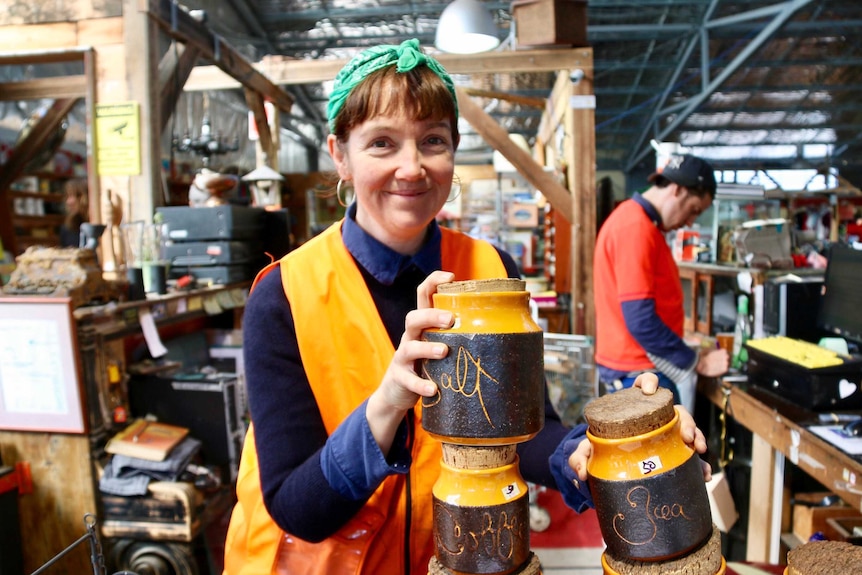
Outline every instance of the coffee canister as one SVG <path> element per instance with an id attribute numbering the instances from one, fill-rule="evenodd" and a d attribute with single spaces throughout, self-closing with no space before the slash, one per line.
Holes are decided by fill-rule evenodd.
<path id="1" fill-rule="evenodd" d="M 696 452 L 681 439 L 679 417 L 674 409 L 671 391 L 661 389 L 654 395 L 646 395 L 638 388 L 621 390 L 595 399 L 586 406 L 584 415 L 590 425 L 587 435 L 592 444 L 592 455 L 588 462 L 589 483 L 607 552 L 616 558 L 646 561 L 662 561 L 686 554 L 702 545 L 712 534 L 713 524 L 700 460 Z"/>
<path id="2" fill-rule="evenodd" d="M 530 556 L 529 519 L 529 490 L 518 469 L 517 456 L 512 463 L 484 469 L 469 469 L 453 467 L 442 461 L 440 475 L 433 488 L 435 555 L 440 564 L 456 573 L 485 574 L 510 573 L 525 563 Z"/>
<path id="3" fill-rule="evenodd" d="M 422 424 L 424 429 L 440 441 L 470 445 L 498 445 L 522 442 L 534 437 L 544 425 L 544 407 L 543 334 L 529 312 L 529 293 L 524 281 L 515 279 L 493 279 L 458 282 L 441 285 L 433 296 L 434 307 L 451 311 L 455 317 L 453 328 L 425 330 L 424 340 L 444 343 L 450 348 L 446 358 L 422 361 L 422 375 L 435 383 L 438 389 L 436 396 L 422 399 Z"/>

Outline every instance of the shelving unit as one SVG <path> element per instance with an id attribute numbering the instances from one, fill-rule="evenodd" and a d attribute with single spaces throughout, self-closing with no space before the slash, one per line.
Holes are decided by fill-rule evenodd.
<path id="1" fill-rule="evenodd" d="M 5 194 L 15 236 L 17 256 L 31 246 L 36 245 L 55 247 L 59 245 L 59 230 L 64 220 L 65 204 L 65 195 L 63 191 L 63 184 L 74 176 L 58 175 L 52 173 L 40 172 L 20 178 L 13 183 Z"/>
<path id="2" fill-rule="evenodd" d="M 250 281 L 244 283 L 173 293 L 141 301 L 79 307 L 72 311 L 74 341 L 66 343 L 78 348 L 80 361 L 80 406 L 86 425 L 86 433 L 78 434 L 31 430 L 0 429 L 0 454 L 5 465 L 30 464 L 34 492 L 20 498 L 19 514 L 22 533 L 38 533 L 40 537 L 24 537 L 22 545 L 26 572 L 32 572 L 79 536 L 81 519 L 86 512 L 102 515 L 98 478 L 105 459 L 103 447 L 107 439 L 120 428 L 115 421 L 116 410 L 127 409 L 127 363 L 134 350 L 145 341 L 146 326 L 151 326 L 163 341 L 175 336 L 212 328 L 239 328 Z M 59 572 L 84 573 L 91 567 L 85 548 L 63 557 Z M 106 550 L 111 541 L 105 540 Z"/>
<path id="3" fill-rule="evenodd" d="M 66 195 L 64 189 L 66 182 L 73 179 L 87 179 L 86 168 L 83 158 L 72 152 L 61 149 L 55 153 L 54 158 L 37 171 L 23 171 L 3 189 L 0 189 L 0 206 L 5 211 L 8 228 L 4 230 L 3 239 L 10 243 L 3 247 L 15 256 L 22 254 L 28 247 L 36 245 L 48 247 L 56 247 L 60 245 L 60 229 L 64 221 L 66 208 L 65 203 Z M 0 166 L 0 171 L 6 170 L 5 166 Z M 15 170 L 15 165 L 8 169 Z"/>

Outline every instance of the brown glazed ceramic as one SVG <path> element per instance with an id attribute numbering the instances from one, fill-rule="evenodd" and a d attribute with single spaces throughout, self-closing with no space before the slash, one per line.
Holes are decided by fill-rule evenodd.
<path id="1" fill-rule="evenodd" d="M 422 400 L 422 427 L 440 441 L 470 445 L 498 445 L 522 442 L 534 437 L 544 425 L 543 334 L 529 312 L 529 295 L 522 280 L 495 279 L 452 283 L 439 286 L 433 300 L 435 308 L 451 310 L 456 317 L 454 327 L 444 330 L 426 330 L 423 336 L 425 340 L 445 343 L 449 349 L 447 357 L 440 360 L 426 360 L 421 363 L 422 375 L 437 384 L 439 394 Z"/>
<path id="2" fill-rule="evenodd" d="M 649 405 L 655 398 L 647 398 L 640 389 L 634 388 L 609 394 L 591 402 L 585 410 L 585 416 L 590 423 L 587 435 L 592 444 L 593 454 L 588 462 L 589 482 L 602 534 L 608 550 L 614 557 L 648 561 L 662 561 L 681 556 L 702 545 L 712 534 L 712 518 L 699 457 L 680 437 L 679 417 L 672 408 L 672 395 L 666 390 L 659 390 L 660 399 L 666 393 L 672 409 L 668 412 L 663 405 Z M 590 407 L 599 407 L 613 419 L 630 409 L 641 410 L 647 420 L 656 413 L 672 413 L 671 420 L 656 428 L 653 421 L 649 422 L 650 431 L 628 437 L 610 439 L 594 435 Z M 638 431 L 637 421 L 630 422 L 631 429 Z"/>
<path id="3" fill-rule="evenodd" d="M 440 564 L 455 573 L 484 574 L 501 574 L 513 572 L 524 564 L 530 556 L 529 523 L 529 497 L 528 486 L 519 473 L 517 457 L 512 463 L 497 467 L 482 469 L 460 469 L 441 463 L 440 477 L 433 487 L 435 555 Z"/>

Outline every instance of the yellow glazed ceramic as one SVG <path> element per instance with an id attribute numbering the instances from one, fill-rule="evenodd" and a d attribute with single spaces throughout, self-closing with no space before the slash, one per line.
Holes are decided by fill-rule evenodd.
<path id="1" fill-rule="evenodd" d="M 680 437 L 678 414 L 674 413 L 673 419 L 661 427 L 645 434 L 619 439 L 598 438 L 588 431 L 587 435 L 593 446 L 593 452 L 588 464 L 589 482 L 603 538 L 612 557 L 646 561 L 666 560 L 683 555 L 700 546 L 712 534 L 712 519 L 699 457 Z"/>
<path id="2" fill-rule="evenodd" d="M 677 413 L 673 419 L 661 427 L 648 433 L 620 439 L 607 439 L 595 436 L 588 429 L 587 436 L 593 446 L 593 455 L 588 462 L 588 471 L 591 476 L 608 480 L 620 480 L 637 479 L 662 473 L 686 463 L 695 452 L 681 440 L 679 433 L 679 417 Z"/>
<path id="3" fill-rule="evenodd" d="M 496 279 L 444 284 L 433 297 L 434 307 L 452 311 L 456 319 L 452 328 L 443 330 L 427 330 L 423 336 L 425 340 L 445 343 L 449 349 L 447 357 L 439 360 L 422 361 L 422 375 L 437 384 L 438 394 L 422 401 L 422 427 L 441 442 L 469 445 L 504 445 L 526 441 L 539 432 L 544 424 L 543 334 L 529 312 L 529 295 L 522 280 Z M 457 291 L 465 285 L 470 291 Z"/>
<path id="4" fill-rule="evenodd" d="M 521 476 L 517 459 L 512 464 L 486 469 L 464 469 L 452 467 L 441 462 L 441 474 L 433 489 L 434 509 L 434 535 L 436 546 L 435 556 L 440 564 L 456 573 L 488 573 L 499 574 L 513 571 L 525 563 L 530 555 L 529 526 L 529 501 L 528 486 Z"/>

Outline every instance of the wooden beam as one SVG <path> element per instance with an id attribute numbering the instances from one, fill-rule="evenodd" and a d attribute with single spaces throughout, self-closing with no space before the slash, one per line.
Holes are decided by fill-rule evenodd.
<path id="1" fill-rule="evenodd" d="M 25 81 L 19 81 L 0 84 L 0 101 L 16 101 L 42 98 L 45 93 L 57 98 L 73 98 L 86 97 L 87 87 L 85 76 L 79 75 L 73 76 L 59 76 L 42 78 Z"/>
<path id="2" fill-rule="evenodd" d="M 580 68 L 592 62 L 592 52 L 583 48 L 570 49 L 552 49 L 505 51 L 466 55 L 446 54 L 433 55 L 450 74 L 519 73 L 555 72 L 564 69 Z M 333 80 L 348 60 L 300 60 L 268 56 L 254 67 L 279 85 L 314 84 Z M 185 87 L 187 91 L 230 89 L 238 87 L 238 82 L 214 66 L 198 66 L 192 73 Z"/>
<path id="3" fill-rule="evenodd" d="M 198 48 L 175 42 L 173 48 L 166 51 L 158 67 L 158 83 L 160 91 L 160 133 L 162 133 L 175 110 L 182 88 L 195 65 L 200 54 Z"/>
<path id="4" fill-rule="evenodd" d="M 213 61 L 221 71 L 236 79 L 234 88 L 240 84 L 261 94 L 283 111 L 289 112 L 293 104 L 292 97 L 262 74 L 255 67 L 230 45 L 194 19 L 185 11 L 176 7 L 170 0 L 140 0 L 141 4 L 146 3 L 142 8 L 166 34 L 175 39 L 194 47 L 200 51 L 201 57 Z"/>
<path id="5" fill-rule="evenodd" d="M 596 234 L 596 200 L 595 99 L 593 92 L 593 69 L 591 65 L 582 68 L 585 74 L 578 83 L 572 83 L 568 73 L 559 73 L 567 87 L 568 98 L 561 98 L 566 135 L 564 148 L 569 188 L 574 199 L 572 217 L 572 297 L 576 333 L 595 337 L 596 332 L 593 281 L 593 263 Z"/>
<path id="6" fill-rule="evenodd" d="M 26 65 L 44 63 L 51 63 L 81 61 L 85 53 L 93 49 L 87 47 L 71 48 L 57 50 L 22 51 L 16 52 L 0 53 L 0 65 Z M 44 33 L 50 33 L 51 29 L 44 29 L 40 27 L 33 26 L 29 26 L 28 29 L 37 28 Z M 0 29 L 0 39 L 1 41 L 7 29 Z"/>
<path id="7" fill-rule="evenodd" d="M 257 129 L 259 138 L 258 141 L 263 152 L 270 162 L 275 156 L 273 146 L 273 139 L 266 113 L 264 102 L 262 97 L 257 93 L 246 88 L 245 93 L 245 97 L 247 104 L 253 115 L 255 125 Z"/>
<path id="8" fill-rule="evenodd" d="M 523 96 L 515 94 L 511 94 L 504 92 L 464 87 L 465 93 L 471 96 L 482 97 L 502 100 L 513 103 L 528 106 L 544 109 L 548 101 L 544 98 Z"/>
<path id="9" fill-rule="evenodd" d="M 508 132 L 478 106 L 462 88 L 455 87 L 460 113 L 464 117 L 483 139 L 495 149 L 500 151 L 506 159 L 510 161 L 521 174 L 545 196 L 552 205 L 570 218 L 572 213 L 572 195 L 537 163 L 533 159 L 530 155 L 515 144 L 509 137 Z"/>

